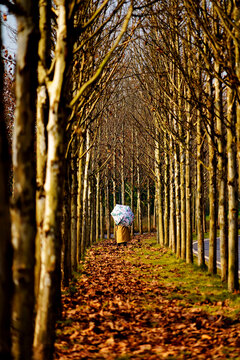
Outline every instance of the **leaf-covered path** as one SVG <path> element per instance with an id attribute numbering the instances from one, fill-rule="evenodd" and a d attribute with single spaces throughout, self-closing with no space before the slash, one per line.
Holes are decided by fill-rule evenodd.
<path id="1" fill-rule="evenodd" d="M 178 298 L 168 296 L 175 292 L 183 296 L 188 295 L 186 290 L 178 289 L 174 284 L 163 282 L 160 273 L 164 266 L 157 261 L 166 253 L 166 249 L 160 249 L 144 241 L 144 236 L 132 240 L 128 247 L 117 247 L 113 240 L 101 242 L 90 249 L 87 254 L 81 276 L 63 295 L 63 319 L 58 322 L 55 359 L 116 359 L 120 360 L 137 359 L 240 359 L 240 329 L 239 318 L 233 321 L 221 314 L 212 315 L 203 311 L 202 307 L 197 307 L 191 303 L 183 305 Z M 151 254 L 144 257 L 154 258 L 154 263 L 147 263 L 141 260 L 138 252 L 144 248 L 149 250 Z"/>

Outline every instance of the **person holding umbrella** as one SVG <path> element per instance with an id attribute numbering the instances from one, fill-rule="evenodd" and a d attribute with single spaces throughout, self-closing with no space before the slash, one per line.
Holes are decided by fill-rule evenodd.
<path id="1" fill-rule="evenodd" d="M 134 215 L 130 207 L 125 205 L 121 205 L 117 204 L 111 213 L 112 216 L 116 225 L 117 225 L 116 234 L 117 246 L 124 245 L 126 246 L 128 241 L 130 240 L 130 232 L 129 227 L 131 226 L 134 219 Z"/>

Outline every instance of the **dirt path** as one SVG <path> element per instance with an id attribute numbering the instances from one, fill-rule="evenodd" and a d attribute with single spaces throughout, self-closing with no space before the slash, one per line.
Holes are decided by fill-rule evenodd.
<path id="1" fill-rule="evenodd" d="M 111 360 L 146 359 L 240 359 L 240 328 L 239 324 L 219 315 L 208 315 L 198 308 L 190 306 L 180 306 L 177 300 L 169 300 L 166 295 L 175 290 L 170 283 L 168 287 L 161 285 L 161 278 L 152 277 L 152 281 L 148 281 L 144 275 L 144 271 L 154 274 L 159 265 L 145 265 L 136 256 L 136 250 L 141 246 L 148 246 L 134 238 L 127 248 L 117 248 L 114 241 L 106 241 L 95 246 L 88 252 L 82 275 L 76 283 L 70 287 L 70 292 L 63 294 L 63 320 L 58 323 L 55 359 L 107 359 Z M 155 258 L 159 258 L 164 250 L 155 249 Z"/>

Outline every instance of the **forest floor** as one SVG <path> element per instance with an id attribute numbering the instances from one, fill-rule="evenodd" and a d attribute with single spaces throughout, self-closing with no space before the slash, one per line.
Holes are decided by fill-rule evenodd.
<path id="1" fill-rule="evenodd" d="M 124 360 L 185 359 L 240 359 L 240 294 L 229 294 L 218 276 L 210 276 L 206 271 L 202 271 L 194 265 L 188 265 L 178 259 L 168 250 L 157 245 L 154 234 L 134 237 L 127 247 L 117 247 L 114 240 L 105 240 L 98 243 L 88 250 L 84 261 L 81 266 L 81 274 L 75 274 L 75 278 L 68 289 L 63 289 L 63 310 L 62 319 L 57 323 L 55 350 L 55 359 L 65 360 L 70 359 L 95 359 Z"/>

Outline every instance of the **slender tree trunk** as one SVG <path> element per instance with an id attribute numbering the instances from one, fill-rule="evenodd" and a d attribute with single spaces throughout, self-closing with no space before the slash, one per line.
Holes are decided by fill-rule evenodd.
<path id="1" fill-rule="evenodd" d="M 121 145 L 121 202 L 123 206 L 125 203 L 125 184 L 124 167 L 125 156 L 124 145 L 124 129 L 124 120 L 122 123 L 122 128 Z"/>
<path id="2" fill-rule="evenodd" d="M 105 174 L 105 220 L 107 236 L 107 239 L 110 239 L 110 208 L 109 191 L 109 180 L 107 174 Z"/>
<path id="3" fill-rule="evenodd" d="M 83 201 L 82 219 L 82 225 L 81 246 L 81 257 L 83 257 L 86 249 L 87 243 L 87 225 L 88 219 L 87 215 L 88 211 L 87 204 L 88 206 L 88 175 L 90 159 L 90 152 L 89 148 L 90 144 L 90 136 L 89 129 L 87 129 L 86 140 L 86 148 L 87 154 L 86 152 L 85 168 L 84 172 L 83 191 L 83 196 L 82 203 Z"/>
<path id="4" fill-rule="evenodd" d="M 150 181 L 148 177 L 147 182 L 147 225 L 148 231 L 150 234 L 151 230 L 151 207 L 150 190 Z"/>
<path id="5" fill-rule="evenodd" d="M 156 202 L 156 182 L 155 184 L 155 191 L 154 202 L 154 206 L 153 221 L 153 228 L 156 229 L 156 222 L 157 224 L 156 217 L 156 205 L 157 207 Z"/>
<path id="6" fill-rule="evenodd" d="M 175 160 L 175 192 L 176 212 L 176 254 L 179 259 L 181 255 L 181 215 L 180 210 L 181 212 L 180 203 L 181 205 L 180 192 L 180 176 L 179 157 L 179 148 L 178 144 L 175 144 L 174 149 L 175 147 L 175 152 L 174 156 Z"/>
<path id="7" fill-rule="evenodd" d="M 76 148 L 76 138 L 73 142 L 73 148 L 71 152 L 71 262 L 73 271 L 77 271 L 77 190 L 78 192 L 77 181 L 78 176 L 77 172 L 76 155 L 75 156 Z"/>
<path id="8" fill-rule="evenodd" d="M 216 174 L 216 170 L 217 166 L 216 159 L 216 152 L 214 146 L 213 140 L 215 128 L 214 130 L 214 117 L 212 107 L 212 81 L 209 75 L 207 90 L 209 95 L 209 99 L 210 99 L 207 103 L 207 110 L 209 126 L 208 135 L 209 162 L 209 208 L 210 212 L 209 233 L 209 256 L 208 269 L 209 273 L 215 274 L 217 271 L 216 257 L 217 257 L 217 222 L 217 197 Z"/>
<path id="9" fill-rule="evenodd" d="M 36 163 L 36 181 L 37 185 L 36 198 L 36 221 L 37 225 L 36 248 L 35 282 L 35 295 L 37 298 L 39 286 L 41 263 L 41 241 L 43 234 L 43 228 L 45 205 L 45 194 L 44 185 L 46 173 L 47 145 L 46 127 L 49 108 L 49 104 L 45 79 L 46 70 L 49 68 L 50 60 L 50 36 L 49 32 L 50 26 L 50 15 L 51 5 L 50 0 L 44 0 L 39 3 L 39 25 L 40 37 L 38 49 L 39 60 L 38 63 L 38 78 L 37 101 L 37 106 L 36 147 L 36 152 L 37 156 Z"/>
<path id="10" fill-rule="evenodd" d="M 3 106 L 3 66 L 2 59 L 0 56 L 0 115 L 1 113 L 0 122 L 0 227 L 1 231 L 0 252 L 0 358 L 3 360 L 11 360 L 11 344 L 10 327 L 11 321 L 12 299 L 13 282 L 12 275 L 12 257 L 11 234 L 10 214 L 9 187 L 9 172 L 10 164 L 9 148 L 7 138 L 6 128 L 3 116 L 4 111 Z M 0 21 L 0 48 L 2 48 L 1 37 L 1 18 Z"/>
<path id="11" fill-rule="evenodd" d="M 221 278 L 223 282 L 227 281 L 228 263 L 228 243 L 227 206 L 227 189 L 226 166 L 226 162 L 224 132 L 222 94 L 222 86 L 220 81 L 216 77 L 214 81 L 215 91 L 215 112 L 217 128 L 218 142 L 218 162 L 219 184 L 219 215 L 220 241 L 221 270 Z M 215 62 L 215 69 L 216 73 L 220 76 L 221 72 L 221 68 L 219 63 Z"/>
<path id="12" fill-rule="evenodd" d="M 228 108 L 228 116 L 227 139 L 228 170 L 228 232 L 229 246 L 228 269 L 228 287 L 229 291 L 233 292 L 239 288 L 238 275 L 238 202 L 237 179 L 237 173 L 236 144 L 236 131 L 235 124 L 236 126 L 235 105 L 234 94 L 232 89 L 228 88 L 227 100 Z"/>
<path id="13" fill-rule="evenodd" d="M 191 203 L 192 198 L 191 177 L 190 156 L 191 141 L 190 126 L 190 105 L 188 102 L 187 107 L 187 119 L 188 124 L 186 142 L 186 262 L 188 263 L 192 263 L 193 261 L 192 237 L 192 214 L 191 210 L 192 208 Z"/>
<path id="14" fill-rule="evenodd" d="M 239 82 L 240 80 L 240 41 L 239 43 L 240 36 L 240 32 L 239 28 L 240 24 L 240 12 L 239 3 L 236 1 L 234 1 L 233 20 L 236 25 L 233 30 L 234 36 L 234 41 L 235 69 L 236 75 Z M 239 101 L 240 91 L 239 87 L 238 85 L 236 90 L 238 95 L 236 103 L 236 124 L 237 146 L 237 151 L 238 169 L 240 169 L 240 99 Z M 240 176 L 238 176 L 238 192 L 240 192 Z"/>
<path id="15" fill-rule="evenodd" d="M 72 275 L 71 249 L 71 245 L 70 226 L 71 223 L 70 218 L 70 212 L 69 214 L 70 207 L 69 184 L 68 171 L 66 171 L 66 175 L 64 185 L 65 189 L 64 190 L 63 211 L 63 245 L 63 284 L 65 287 L 69 286 L 69 279 L 71 279 Z"/>
<path id="16" fill-rule="evenodd" d="M 116 148 L 115 150 L 116 144 L 116 135 L 114 132 L 114 145 L 113 162 L 113 178 L 112 182 L 113 186 L 113 208 L 115 207 L 117 203 L 116 192 Z M 114 238 L 116 238 L 116 226 L 114 222 Z"/>
<path id="17" fill-rule="evenodd" d="M 170 158 L 170 238 L 169 245 L 171 249 L 175 254 L 176 250 L 176 232 L 175 213 L 175 203 L 174 184 L 174 176 L 175 178 L 174 169 L 174 163 L 173 154 Z M 172 145 L 173 147 L 172 141 L 172 137 L 170 140 L 170 147 L 172 154 Z"/>
<path id="18" fill-rule="evenodd" d="M 204 240 L 203 219 L 203 212 L 204 214 L 203 207 L 203 167 L 202 163 L 203 157 L 202 152 L 203 134 L 201 120 L 200 112 L 198 110 L 197 119 L 197 189 L 196 202 L 197 202 L 196 206 L 197 228 L 198 250 L 198 265 L 201 266 L 205 264 L 204 253 Z"/>
<path id="19" fill-rule="evenodd" d="M 82 232 L 82 185 L 83 165 L 83 161 L 82 159 L 84 142 L 82 138 L 80 139 L 81 143 L 78 156 L 78 175 L 77 194 L 77 261 L 79 262 L 81 258 L 81 246 L 82 236 L 81 238 Z"/>
<path id="20" fill-rule="evenodd" d="M 100 236 L 100 173 L 98 172 L 96 176 L 96 239 L 98 240 Z"/>
<path id="21" fill-rule="evenodd" d="M 90 202 L 91 212 L 90 210 L 91 215 L 91 219 L 90 238 L 90 245 L 94 244 L 96 241 L 96 183 L 95 178 L 93 175 L 91 178 L 91 191 Z"/>
<path id="22" fill-rule="evenodd" d="M 182 259 L 186 259 L 186 196 L 185 191 L 186 187 L 185 178 L 185 153 L 182 144 L 180 144 L 180 196 L 181 202 L 180 206 L 181 212 L 180 220 L 181 218 L 181 223 L 180 228 L 181 226 L 181 257 Z M 181 134 L 182 130 L 182 128 L 180 132 Z"/>
<path id="23" fill-rule="evenodd" d="M 104 219 L 103 202 L 103 190 L 104 189 L 100 188 L 100 238 L 103 239 L 104 239 Z"/>
<path id="24" fill-rule="evenodd" d="M 59 108 L 66 64 L 66 42 L 67 38 L 66 27 L 66 22 L 67 18 L 65 2 L 63 1 L 58 4 L 58 27 L 56 37 L 56 55 L 55 68 L 52 81 L 49 87 L 49 104 L 48 137 L 48 147 L 45 188 L 46 195 L 44 221 L 43 230 L 44 234 L 42 243 L 41 262 L 41 272 L 36 321 L 34 342 L 35 358 L 39 360 L 51 360 L 53 355 L 55 332 L 56 310 L 59 311 L 60 281 L 60 265 L 61 251 L 60 222 L 63 170 L 62 157 L 63 159 L 62 148 L 64 129 L 64 125 L 61 121 L 64 117 L 60 112 Z"/>
<path id="25" fill-rule="evenodd" d="M 134 214 L 134 168 L 135 170 L 134 163 L 134 136 L 135 130 L 134 132 L 134 127 L 132 127 L 132 142 L 131 165 L 131 209 Z M 131 234 L 133 237 L 134 233 L 134 220 L 133 223 L 131 227 Z"/>
<path id="26" fill-rule="evenodd" d="M 13 272 L 14 288 L 13 311 L 13 353 L 14 359 L 22 359 L 27 360 L 32 358 L 34 291 L 35 240 L 36 231 L 35 208 L 35 196 L 36 184 L 34 139 L 35 141 L 36 90 L 37 84 L 36 80 L 37 68 L 37 52 L 38 40 L 37 36 L 38 22 L 38 9 L 37 4 L 26 0 L 19 0 L 17 4 L 21 7 L 23 15 L 17 15 L 18 33 L 18 42 L 16 76 L 16 104 L 15 119 L 13 139 L 13 184 L 12 229 L 12 241 L 14 249 Z"/>
<path id="27" fill-rule="evenodd" d="M 141 190 L 140 185 L 141 187 L 140 180 L 140 171 L 139 164 L 137 164 L 137 212 L 138 226 L 138 230 L 141 235 L 143 231 L 142 226 L 142 216 L 141 199 Z"/>
<path id="28" fill-rule="evenodd" d="M 161 164 L 160 163 L 160 149 L 159 142 L 160 140 L 158 126 L 157 120 L 155 120 L 155 125 L 156 131 L 155 129 L 156 134 L 155 149 L 155 166 L 156 186 L 156 194 L 155 192 L 156 198 L 156 204 L 157 204 L 156 208 L 157 232 L 157 240 L 158 244 L 163 245 L 164 243 L 163 222 L 163 216 L 162 195 L 162 187 L 160 169 Z"/>
<path id="29" fill-rule="evenodd" d="M 167 137 L 166 133 L 164 137 L 165 158 L 165 164 L 164 183 L 164 209 L 165 207 L 164 216 L 164 244 L 167 246 L 169 246 L 169 157 L 167 149 L 167 140 L 166 135 Z"/>

